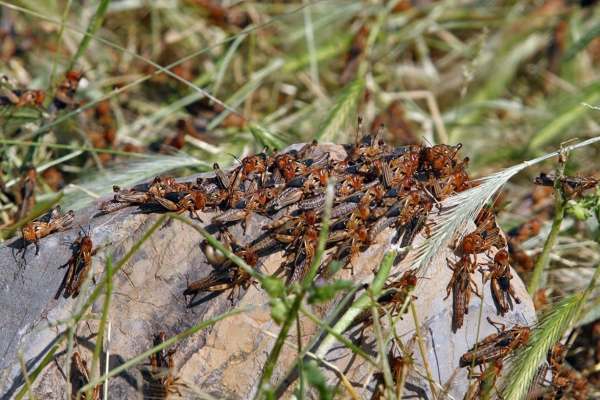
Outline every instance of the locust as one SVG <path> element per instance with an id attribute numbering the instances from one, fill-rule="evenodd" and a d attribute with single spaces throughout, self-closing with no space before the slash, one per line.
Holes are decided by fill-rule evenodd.
<path id="1" fill-rule="evenodd" d="M 228 289 L 233 289 L 228 297 L 232 302 L 236 295 L 236 288 L 239 291 L 247 289 L 253 282 L 251 275 L 243 269 L 229 263 L 227 259 L 223 256 L 224 262 L 220 265 L 215 265 L 215 269 L 207 276 L 198 280 L 189 283 L 183 293 L 184 296 L 195 296 L 201 292 L 222 292 Z M 257 265 L 258 261 L 258 257 L 256 253 L 249 249 L 245 249 L 238 252 L 238 255 L 242 257 L 246 263 L 253 267 Z M 229 237 L 226 247 L 233 247 L 232 239 Z M 206 250 L 210 247 L 207 245 Z"/>
<path id="2" fill-rule="evenodd" d="M 468 376 L 471 379 L 475 378 L 469 387 L 463 399 L 466 400 L 488 400 L 493 398 L 493 393 L 497 380 L 501 373 L 503 366 L 503 359 L 496 359 L 486 363 L 488 364 L 484 367 L 480 364 L 481 372 L 477 374 L 470 370 Z"/>
<path id="3" fill-rule="evenodd" d="M 74 212 L 71 210 L 62 215 L 60 206 L 55 206 L 50 212 L 36 220 L 29 223 L 22 228 L 22 236 L 24 241 L 29 243 L 34 242 L 36 249 L 36 256 L 39 252 L 39 240 L 55 232 L 68 229 L 74 220 Z"/>
<path id="4" fill-rule="evenodd" d="M 461 356 L 459 364 L 462 368 L 471 365 L 480 365 L 494 360 L 506 358 L 513 350 L 522 347 L 528 343 L 531 331 L 527 326 L 516 325 L 507 330 L 504 324 L 493 322 L 488 316 L 487 321 L 497 328 L 498 332 L 490 335 L 486 337 Z"/>
<path id="5" fill-rule="evenodd" d="M 73 371 L 71 375 L 75 383 L 76 390 L 78 390 L 86 385 L 90 382 L 90 373 L 87 367 L 87 363 L 86 362 L 78 351 L 74 351 L 71 360 L 72 369 Z M 80 398 L 87 400 L 99 400 L 101 397 L 101 385 L 97 385 L 92 389 L 90 398 L 87 393 L 83 393 Z M 75 399 L 77 395 L 73 394 L 73 399 Z"/>
<path id="6" fill-rule="evenodd" d="M 421 161 L 425 167 L 431 171 L 436 176 L 448 176 L 454 168 L 457 162 L 455 158 L 462 145 L 460 143 L 455 146 L 451 146 L 443 144 L 432 146 L 434 147 L 425 147 L 421 152 Z"/>
<path id="7" fill-rule="evenodd" d="M 64 297 L 77 297 L 85 281 L 89 275 L 92 266 L 93 244 L 89 233 L 84 233 L 83 236 L 80 232 L 80 237 L 73 245 L 73 253 L 67 264 L 67 271 L 64 280 L 55 297 L 57 300 L 62 290 Z"/>
<path id="8" fill-rule="evenodd" d="M 148 187 L 147 192 L 152 195 L 160 197 L 164 196 L 168 193 L 173 192 L 189 192 L 192 188 L 190 183 L 183 183 L 177 182 L 175 178 L 171 176 L 156 176 L 153 180 Z"/>
<path id="9" fill-rule="evenodd" d="M 134 189 L 123 190 L 118 186 L 114 185 L 113 188 L 114 195 L 113 202 L 118 203 L 123 203 L 128 205 L 126 206 L 136 205 L 140 205 L 149 203 L 152 199 L 152 192 L 133 190 Z"/>
<path id="10" fill-rule="evenodd" d="M 303 234 L 300 241 L 300 251 L 297 251 L 293 262 L 291 274 L 287 283 L 299 282 L 303 279 L 309 271 L 316 251 L 317 244 L 319 233 L 313 226 L 308 225 Z"/>
<path id="11" fill-rule="evenodd" d="M 179 388 L 186 386 L 181 381 L 179 377 L 175 376 L 175 364 L 173 356 L 176 352 L 175 348 L 167 350 L 166 348 L 152 354 L 149 358 L 150 364 L 150 374 L 149 376 L 150 386 L 148 395 L 152 395 L 152 398 L 166 399 L 175 394 L 182 398 Z M 156 346 L 161 344 L 166 341 L 166 336 L 165 332 L 159 332 L 159 334 L 154 336 L 153 345 Z"/>
<path id="12" fill-rule="evenodd" d="M 269 197 L 264 192 L 256 191 L 249 195 L 247 200 L 241 200 L 235 208 L 231 208 L 214 217 L 211 222 L 215 225 L 223 225 L 242 221 L 244 229 L 248 228 L 250 218 L 253 212 L 258 212 L 262 210 L 268 201 Z"/>
<path id="13" fill-rule="evenodd" d="M 541 173 L 538 177 L 535 178 L 535 184 L 543 186 L 547 186 L 554 187 L 557 179 L 562 188 L 563 191 L 568 198 L 571 199 L 581 196 L 584 191 L 594 188 L 600 183 L 600 180 L 592 177 L 581 177 L 565 176 L 557 177 L 553 175 L 549 175 L 545 173 Z"/>
<path id="14" fill-rule="evenodd" d="M 401 399 L 406 381 L 406 378 L 410 369 L 414 362 L 412 354 L 406 351 L 400 342 L 394 339 L 387 356 L 390 370 L 395 388 L 394 392 L 397 399 Z M 387 397 L 384 396 L 385 391 L 384 387 L 385 385 L 384 378 L 382 373 L 378 373 L 373 375 L 377 383 L 374 391 L 371 400 L 381 400 Z"/>
<path id="15" fill-rule="evenodd" d="M 472 293 L 474 293 L 479 296 L 476 285 L 472 279 L 471 275 L 474 271 L 474 266 L 467 257 L 462 257 L 455 264 L 447 260 L 449 268 L 453 271 L 452 277 L 446 288 L 447 294 L 444 300 L 448 298 L 452 292 L 453 300 L 452 331 L 455 332 L 462 327 L 464 320 L 464 315 L 468 313 L 469 305 Z"/>
<path id="16" fill-rule="evenodd" d="M 412 269 L 404 272 L 400 278 L 389 283 L 384 286 L 384 293 L 377 300 L 377 302 L 380 307 L 378 312 L 380 317 L 384 315 L 386 309 L 388 309 L 392 317 L 398 315 L 406 304 L 414 298 L 410 294 L 417 284 L 417 279 L 416 270 Z M 361 323 L 366 326 L 373 324 L 371 310 L 365 310 L 354 320 L 353 324 L 357 324 Z M 403 311 L 406 312 L 407 308 Z"/>
<path id="17" fill-rule="evenodd" d="M 319 195 L 302 200 L 298 202 L 298 208 L 301 210 L 310 210 L 314 209 L 321 210 L 325 203 L 325 195 L 323 194 L 319 194 Z M 332 218 L 336 218 L 334 217 L 332 216 Z M 332 213 L 333 215 L 333 210 Z"/>
<path id="18" fill-rule="evenodd" d="M 285 207 L 298 202 L 303 198 L 304 194 L 303 189 L 295 187 L 289 187 L 284 189 L 280 194 L 267 205 L 267 208 L 272 210 L 277 211 Z"/>
<path id="19" fill-rule="evenodd" d="M 495 222 L 495 219 L 491 211 L 484 209 L 482 213 L 477 217 L 476 222 L 477 228 L 472 232 L 466 235 L 462 240 L 459 246 L 460 252 L 464 255 L 473 255 L 475 264 L 477 261 L 477 254 L 489 251 L 493 246 L 499 249 L 505 248 L 507 244 Z"/>
<path id="20" fill-rule="evenodd" d="M 42 107 L 46 96 L 45 92 L 41 90 L 8 90 L 8 89 L 4 91 L 4 95 L 0 97 L 0 106 L 11 105 L 19 108 L 22 107 L 28 107 L 28 106 L 40 108 Z"/>
<path id="21" fill-rule="evenodd" d="M 230 266 L 230 267 L 213 271 L 206 277 L 193 282 L 189 284 L 183 293 L 184 296 L 195 295 L 200 292 L 206 291 L 209 292 L 221 292 L 231 288 L 240 287 L 247 289 L 251 282 L 251 276 L 243 270 L 235 266 Z M 231 300 L 234 296 L 233 290 L 230 296 Z"/>
<path id="22" fill-rule="evenodd" d="M 64 79 L 59 85 L 56 91 L 55 96 L 53 100 L 53 104 L 59 109 L 63 109 L 76 104 L 74 97 L 79 85 L 79 83 L 83 76 L 83 73 L 79 71 L 68 71 L 65 75 Z"/>
<path id="23" fill-rule="evenodd" d="M 491 290 L 494 300 L 498 307 L 499 314 L 502 315 L 509 311 L 512 305 L 512 300 L 518 304 L 521 302 L 517 296 L 511 284 L 512 275 L 510 270 L 509 259 L 509 254 L 505 249 L 501 249 L 496 254 L 493 261 L 488 264 L 488 271 L 484 276 L 484 280 L 490 280 Z"/>
<path id="24" fill-rule="evenodd" d="M 153 200 L 169 211 L 180 213 L 187 211 L 195 215 L 198 220 L 202 221 L 197 211 L 205 208 L 207 202 L 206 197 L 204 194 L 198 191 L 193 191 L 188 193 L 182 192 L 176 192 L 168 193 L 164 196 L 152 196 Z"/>

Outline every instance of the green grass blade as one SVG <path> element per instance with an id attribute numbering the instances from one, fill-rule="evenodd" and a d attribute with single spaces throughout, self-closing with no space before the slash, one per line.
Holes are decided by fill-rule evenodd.
<path id="1" fill-rule="evenodd" d="M 270 382 L 273 372 L 291 326 L 295 319 L 298 318 L 299 310 L 308 288 L 313 282 L 319 267 L 321 263 L 328 237 L 330 218 L 334 194 L 334 182 L 330 181 L 327 187 L 326 192 L 325 209 L 323 215 L 316 252 L 311 263 L 310 269 L 302 281 L 300 290 L 296 295 L 289 309 L 285 320 L 281 328 L 274 345 L 266 361 L 262 372 L 258 390 L 254 399 L 259 399 L 266 392 L 271 394 L 272 390 Z"/>
<path id="2" fill-rule="evenodd" d="M 585 32 L 577 41 L 572 44 L 565 53 L 563 58 L 563 62 L 571 61 L 575 56 L 587 47 L 592 41 L 600 36 L 600 22 L 590 28 L 589 31 Z"/>
<path id="3" fill-rule="evenodd" d="M 551 252 L 557 241 L 561 226 L 565 215 L 566 205 L 566 201 L 559 185 L 560 184 L 555 184 L 554 191 L 554 215 L 551 229 L 544 243 L 542 253 L 537 257 L 534 268 L 531 275 L 528 287 L 528 293 L 532 296 L 534 296 L 538 289 L 544 285 L 544 273 L 549 263 Z M 560 164 L 558 172 L 559 176 L 563 176 L 565 163 Z"/>
<path id="4" fill-rule="evenodd" d="M 150 156 L 139 153 L 128 152 L 105 148 L 98 148 L 75 145 L 70 145 L 54 143 L 38 142 L 24 141 L 20 140 L 0 139 L 0 144 L 9 145 L 40 147 L 69 150 L 79 150 L 94 153 L 103 153 L 121 156 L 144 158 Z"/>
<path id="5" fill-rule="evenodd" d="M 264 147 L 277 151 L 282 149 L 288 145 L 285 141 L 276 135 L 265 128 L 257 124 L 250 124 L 249 128 L 254 138 Z"/>
<path id="6" fill-rule="evenodd" d="M 471 108 L 470 105 L 481 103 L 489 100 L 496 99 L 504 94 L 510 83 L 514 78 L 520 65 L 527 59 L 537 52 L 547 44 L 547 39 L 541 35 L 531 35 L 524 41 L 518 41 L 511 47 L 495 58 L 496 63 L 501 60 L 502 68 L 496 68 L 493 74 L 489 75 L 488 81 L 470 98 L 459 108 Z M 468 134 L 468 126 L 477 123 L 481 117 L 482 113 L 482 109 L 474 106 L 471 110 L 465 113 L 455 121 L 453 121 L 454 128 L 449 132 L 450 142 L 454 143 L 462 140 Z"/>
<path id="7" fill-rule="evenodd" d="M 506 379 L 507 385 L 503 392 L 503 398 L 519 400 L 525 399 L 532 381 L 540 365 L 544 360 L 551 347 L 560 340 L 571 327 L 575 324 L 588 297 L 592 292 L 600 275 L 600 265 L 599 263 L 587 289 L 583 292 L 574 294 L 555 305 L 550 311 L 541 317 L 538 326 L 534 328 L 527 347 L 517 353 L 513 362 L 512 367 Z"/>
<path id="8" fill-rule="evenodd" d="M 528 147 L 530 151 L 534 152 L 549 143 L 565 139 L 564 134 L 569 132 L 569 127 L 590 112 L 596 111 L 581 104 L 583 103 L 594 104 L 600 101 L 600 80 L 596 82 L 583 89 L 581 95 L 571 99 L 567 102 L 569 103 L 563 110 L 559 111 L 558 115 L 539 131 L 533 135 Z"/>
<path id="9" fill-rule="evenodd" d="M 46 354 L 42 360 L 32 373 L 28 377 L 29 381 L 29 385 L 24 385 L 20 392 L 15 396 L 15 400 L 21 400 L 28 392 L 28 387 L 32 384 L 45 368 L 49 364 L 53 361 L 54 357 L 60 346 L 60 342 L 54 345 Z"/>
<path id="10" fill-rule="evenodd" d="M 302 284 L 303 292 L 307 291 L 309 287 L 313 284 L 321 264 L 324 255 L 329 233 L 329 229 L 331 221 L 331 211 L 334 199 L 334 192 L 335 182 L 333 178 L 328 183 L 326 191 L 325 208 L 321 220 L 321 228 L 319 234 L 317 248 L 309 271 L 303 279 Z"/>
<path id="11" fill-rule="evenodd" d="M 343 335 L 338 333 L 327 323 L 323 321 L 309 310 L 304 307 L 301 307 L 301 312 L 310 319 L 313 323 L 317 324 L 322 331 L 324 331 L 333 336 L 341 343 L 355 354 L 361 357 L 373 366 L 377 367 L 378 366 L 375 360 L 367 353 L 365 351 Z"/>
<path id="12" fill-rule="evenodd" d="M 366 309 L 371 303 L 370 293 L 363 293 L 350 307 L 346 313 L 342 316 L 332 329 L 337 334 L 341 334 L 348 329 L 356 317 Z M 389 251 L 384 257 L 378 269 L 378 271 L 370 287 L 371 294 L 374 298 L 378 297 L 391 270 L 392 266 L 397 254 L 395 251 Z M 323 341 L 315 353 L 318 358 L 324 358 L 327 353 L 336 342 L 336 336 L 329 334 Z"/>
<path id="13" fill-rule="evenodd" d="M 378 366 L 383 375 L 383 379 L 385 384 L 385 390 L 389 399 L 393 398 L 393 394 L 394 380 L 387 355 L 385 337 L 384 339 L 383 331 L 380 320 L 379 311 L 377 308 L 377 304 L 376 297 L 370 295 L 370 305 L 369 307 L 371 312 L 372 324 L 378 355 Z"/>
<path id="14" fill-rule="evenodd" d="M 85 34 L 82 39 L 75 54 L 72 58 L 67 70 L 72 70 L 77 63 L 78 59 L 83 55 L 89 46 L 93 37 L 102 24 L 107 10 L 111 0 L 101 0 L 89 24 Z"/>
<path id="15" fill-rule="evenodd" d="M 108 257 L 105 266 L 105 272 L 106 290 L 100 323 L 96 337 L 96 342 L 93 355 L 92 368 L 91 375 L 92 379 L 98 378 L 97 377 L 100 365 L 100 358 L 104 344 L 105 331 L 107 324 L 111 301 L 113 284 L 112 285 L 113 269 L 112 257 Z M 91 398 L 91 388 L 86 395 L 86 398 Z M 105 386 L 108 382 L 104 382 Z"/>
<path id="16" fill-rule="evenodd" d="M 342 91 L 315 137 L 322 142 L 339 143 L 346 141 L 349 136 L 346 130 L 355 120 L 356 111 L 363 94 L 365 86 L 365 81 L 363 77 L 358 77 L 347 85 Z"/>
<path id="17" fill-rule="evenodd" d="M 62 40 L 65 28 L 65 22 L 67 18 L 71 8 L 72 0 L 68 0 L 62 15 L 61 22 L 59 30 L 57 37 L 56 50 L 55 55 L 53 59 L 52 66 L 50 74 L 49 82 L 49 86 L 48 90 L 51 90 L 54 84 L 54 79 L 56 72 L 58 61 L 59 55 L 61 54 L 61 50 Z"/>
<path id="18" fill-rule="evenodd" d="M 225 54 L 218 64 L 218 69 L 215 76 L 214 83 L 212 87 L 212 92 L 216 97 L 219 90 L 223 81 L 224 76 L 227 69 L 230 64 L 233 57 L 241 43 L 247 38 L 247 34 L 242 34 L 237 37 L 230 46 Z"/>
<path id="19" fill-rule="evenodd" d="M 309 7 L 303 8 L 306 41 L 310 62 L 310 69 L 311 77 L 315 85 L 319 86 L 319 79 L 318 64 L 315 47 L 314 30 L 312 22 L 311 11 Z"/>
<path id="20" fill-rule="evenodd" d="M 19 362 L 21 369 L 22 375 L 24 376 L 25 386 L 27 390 L 27 392 L 29 396 L 29 400 L 37 400 L 37 398 L 32 391 L 32 388 L 31 381 L 28 374 L 24 359 L 23 358 L 23 354 L 19 352 L 18 357 Z"/>

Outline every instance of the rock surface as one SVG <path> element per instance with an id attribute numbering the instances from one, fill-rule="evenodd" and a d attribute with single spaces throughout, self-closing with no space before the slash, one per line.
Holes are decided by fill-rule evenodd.
<path id="1" fill-rule="evenodd" d="M 163 330 L 169 337 L 236 307 L 250 307 L 249 311 L 221 320 L 211 327 L 189 336 L 176 346 L 175 362 L 181 384 L 179 390 L 184 398 L 202 398 L 205 393 L 220 398 L 246 399 L 255 393 L 264 363 L 280 328 L 270 317 L 268 298 L 259 288 L 252 286 L 231 301 L 226 293 L 196 297 L 192 304 L 181 295 L 188 282 L 206 275 L 212 270 L 199 244 L 203 239 L 197 231 L 180 221 L 170 221 L 158 229 L 115 277 L 110 314 L 109 370 L 119 365 L 152 347 L 153 335 Z M 39 255 L 35 256 L 32 245 L 27 250 L 24 266 L 17 253 L 18 240 L 0 248 L 0 305 L 0 399 L 10 399 L 19 391 L 24 382 L 17 354 L 21 354 L 30 374 L 66 326 L 55 323 L 66 319 L 84 303 L 93 286 L 75 299 L 54 298 L 66 271 L 60 268 L 71 256 L 69 245 L 78 236 L 79 226 L 90 227 L 91 237 L 98 251 L 93 260 L 95 282 L 101 281 L 107 259 L 120 260 L 160 216 L 156 214 L 146 214 L 133 207 L 95 218 L 96 204 L 78 212 L 72 229 L 41 240 Z M 409 374 L 405 395 L 414 398 L 431 398 L 430 387 L 424 377 L 428 368 L 435 382 L 434 389 L 438 394 L 445 392 L 448 398 L 462 398 L 468 385 L 466 369 L 458 369 L 458 359 L 478 340 L 496 331 L 485 317 L 501 323 L 528 325 L 535 322 L 534 308 L 522 282 L 514 273 L 513 285 L 522 302 L 502 318 L 498 315 L 487 283 L 483 290 L 483 305 L 478 297 L 473 298 L 463 326 L 455 335 L 451 330 L 452 298 L 444 299 L 452 271 L 447 267 L 445 259 L 453 255 L 449 248 L 446 254 L 441 254 L 419 279 L 414 302 L 421 337 L 425 345 L 425 364 L 415 338 L 415 320 L 409 313 L 395 323 L 395 330 L 415 356 L 415 366 Z M 336 366 L 365 398 L 373 387 L 373 367 L 343 347 L 337 347 L 328 354 L 327 361 Z M 109 380 L 110 399 L 153 398 L 153 390 L 143 378 L 149 366 L 146 361 Z M 56 361 L 44 370 L 33 385 L 33 392 L 46 399 L 64 398 L 66 388 L 64 372 L 66 348 L 59 349 Z M 368 281 L 390 244 L 391 230 L 381 232 L 376 243 L 354 261 L 354 276 L 348 269 L 340 272 L 347 279 Z M 79 324 L 76 332 L 77 346 L 84 358 L 90 360 L 97 330 L 97 320 L 91 318 Z M 285 377 L 295 358 L 297 341 L 292 328 L 272 381 L 278 382 Z M 264 217 L 253 216 L 245 233 L 238 225 L 231 228 L 235 238 L 243 242 L 258 236 Z M 373 333 L 367 328 L 359 344 L 372 354 L 377 353 Z M 302 343 L 306 344 L 318 329 L 307 319 L 301 321 Z M 261 261 L 263 270 L 274 272 L 281 261 L 281 254 L 274 254 Z M 392 270 L 398 275 L 411 267 L 408 257 Z M 91 308 L 94 313 L 101 313 L 103 300 L 101 296 Z M 332 372 L 327 374 L 331 384 L 337 384 L 338 376 Z M 323 318 L 327 311 L 322 307 L 312 310 Z M 481 275 L 477 273 L 474 278 L 481 293 Z M 212 217 L 203 213 L 202 219 L 207 222 Z M 338 146 L 330 148 L 340 153 L 344 151 Z M 347 396 L 344 387 L 340 386 L 340 394 Z M 349 336 L 356 338 L 361 335 L 352 331 Z"/>

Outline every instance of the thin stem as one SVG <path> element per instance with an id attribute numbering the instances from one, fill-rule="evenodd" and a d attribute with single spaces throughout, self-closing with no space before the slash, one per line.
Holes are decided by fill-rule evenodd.
<path id="1" fill-rule="evenodd" d="M 320 331 L 314 335 L 310 342 L 305 346 L 299 357 L 303 357 L 308 356 L 313 357 L 308 350 L 314 348 L 324 332 L 326 331 L 334 335 L 339 335 L 331 329 L 331 325 L 346 308 L 352 300 L 359 287 L 355 285 L 335 307 L 325 320 L 321 320 L 312 314 L 307 310 L 301 306 L 301 311 L 312 320 L 316 323 L 320 325 Z M 289 382 L 290 386 L 296 378 L 293 377 L 293 373 L 298 367 L 297 361 L 288 372 L 284 376 L 279 385 L 275 391 L 276 394 L 281 393 L 285 390 L 285 382 Z M 367 356 L 366 360 L 373 365 L 376 366 L 376 362 Z M 359 349 L 358 354 L 367 354 L 361 349 Z M 350 344 L 352 346 L 359 348 L 352 343 Z M 338 336 L 345 339 L 342 334 Z M 325 362 L 321 357 L 320 362 Z M 340 341 L 345 344 L 341 339 Z"/>
<path id="2" fill-rule="evenodd" d="M 105 355 L 105 374 L 108 374 L 109 370 L 110 351 L 111 329 L 111 323 L 112 322 L 108 321 L 107 326 L 106 348 Z M 108 399 L 108 378 L 104 381 L 103 386 L 103 392 L 104 394 L 103 399 Z"/>
<path id="3" fill-rule="evenodd" d="M 106 292 L 104 300 L 102 315 L 100 322 L 96 339 L 96 344 L 94 349 L 91 375 L 91 379 L 95 379 L 97 377 L 100 365 L 100 358 L 104 342 L 104 335 L 109 313 L 112 294 L 112 285 L 113 269 L 112 258 L 108 257 L 106 264 Z M 90 389 L 86 395 L 86 398 L 91 398 L 92 393 Z"/>
<path id="4" fill-rule="evenodd" d="M 301 399 L 305 397 L 305 379 L 304 366 L 303 357 L 299 357 L 302 352 L 302 342 L 301 329 L 300 318 L 296 318 L 297 340 L 298 364 L 300 373 L 299 386 L 299 390 L 298 397 Z"/>
<path id="5" fill-rule="evenodd" d="M 413 302 L 411 302 L 410 307 L 415 326 L 415 331 L 417 338 L 419 349 L 427 375 L 427 379 L 430 386 L 431 393 L 434 400 L 437 396 L 431 370 L 428 362 L 427 355 L 423 339 L 420 332 L 420 325 L 417 314 L 416 309 Z"/>
<path id="6" fill-rule="evenodd" d="M 567 201 L 561 189 L 560 179 L 563 175 L 566 162 L 564 162 L 559 164 L 559 168 L 557 170 L 557 176 L 555 180 L 554 189 L 555 201 L 554 203 L 555 213 L 552 224 L 551 230 L 544 244 L 542 252 L 537 259 L 530 280 L 528 288 L 528 293 L 533 296 L 538 289 L 544 284 L 544 272 L 548 265 L 552 249 L 556 243 L 565 213 Z"/>
<path id="7" fill-rule="evenodd" d="M 332 329 L 334 333 L 341 335 L 352 323 L 359 314 L 369 306 L 370 302 L 370 298 L 367 293 L 363 293 L 350 307 L 346 313 L 339 319 Z M 395 258 L 397 254 L 395 251 L 390 251 L 384 256 L 377 273 L 371 285 L 371 292 L 374 297 L 378 297 L 382 289 L 389 274 Z M 331 333 L 325 337 L 325 338 L 315 353 L 318 357 L 323 358 L 333 346 L 338 339 Z"/>
<path id="8" fill-rule="evenodd" d="M 55 354 L 58 350 L 61 344 L 62 340 L 60 340 L 48 351 L 42 360 L 36 368 L 27 378 L 32 384 L 40 374 L 45 368 L 54 358 Z M 21 390 L 15 397 L 16 400 L 21 400 L 28 392 L 28 387 L 26 384 Z M 63 333 L 62 338 L 63 340 L 65 336 Z"/>
<path id="9" fill-rule="evenodd" d="M 7 145 L 30 146 L 41 146 L 49 148 L 61 149 L 70 150 L 78 150 L 88 152 L 112 154 L 113 155 L 128 156 L 132 157 L 147 158 L 152 157 L 145 154 L 122 151 L 111 149 L 89 147 L 77 145 L 71 145 L 52 143 L 40 142 L 36 142 L 16 140 L 4 139 L 0 139 L 0 144 Z"/>
<path id="10" fill-rule="evenodd" d="M 371 304 L 370 308 L 373 322 L 373 326 L 377 344 L 377 348 L 379 353 L 379 367 L 383 374 L 385 384 L 385 388 L 391 399 L 392 397 L 392 389 L 394 386 L 394 382 L 387 357 L 385 342 L 381 325 L 379 319 L 379 313 L 376 307 L 377 302 L 373 296 L 371 298 Z M 393 325 L 391 329 L 394 329 Z"/>
<path id="11" fill-rule="evenodd" d="M 584 292 L 584 297 L 587 298 L 591 295 L 594 289 L 596 288 L 598 279 L 600 279 L 600 264 L 599 264 L 594 268 L 594 273 L 587 287 Z M 582 310 L 583 308 L 583 303 L 581 308 Z"/>
<path id="12" fill-rule="evenodd" d="M 74 347 L 74 339 L 77 323 L 76 321 L 71 321 L 68 328 L 66 337 L 67 341 L 67 350 L 65 360 L 65 367 L 66 381 L 71 383 L 71 370 L 72 358 Z M 72 386 L 67 384 L 67 399 L 72 399 Z"/>
<path id="13" fill-rule="evenodd" d="M 335 337 L 338 341 L 348 348 L 355 354 L 360 356 L 374 367 L 378 367 L 376 360 L 375 360 L 361 348 L 355 344 L 350 340 L 343 335 L 338 333 L 332 329 L 332 327 L 322 321 L 314 314 L 304 307 L 302 306 L 300 311 L 323 330 Z"/>
<path id="14" fill-rule="evenodd" d="M 302 301 L 303 293 L 302 292 L 296 296 L 288 312 L 287 318 L 282 326 L 273 348 L 266 361 L 265 365 L 259 386 L 259 389 L 255 398 L 260 398 L 266 389 L 270 391 L 269 383 L 275 367 L 277 360 L 285 342 L 286 337 L 293 322 L 296 317 Z"/>
<path id="15" fill-rule="evenodd" d="M 91 42 L 91 40 L 96 38 L 95 34 L 102 24 L 109 5 L 111 0 L 101 0 L 97 7 L 96 11 L 93 16 L 81 41 L 75 54 L 72 58 L 69 64 L 68 70 L 73 69 L 76 64 L 78 60 L 85 52 L 89 46 Z M 64 30 L 64 22 L 61 26 Z"/>
<path id="16" fill-rule="evenodd" d="M 58 62 L 59 55 L 61 54 L 62 40 L 65 28 L 65 22 L 67 18 L 71 8 L 72 0 L 68 0 L 63 13 L 57 39 L 55 54 L 53 61 L 50 75 L 49 82 L 48 91 L 53 90 L 54 86 L 54 78 L 56 73 L 56 69 Z"/>
<path id="17" fill-rule="evenodd" d="M 204 237 L 208 243 L 210 245 L 223 253 L 225 257 L 234 263 L 234 264 L 259 281 L 263 280 L 264 276 L 245 262 L 242 258 L 238 256 L 225 246 L 216 238 L 207 231 L 201 226 L 194 223 L 186 217 L 176 214 L 169 214 L 169 217 L 180 221 L 188 225 L 194 229 Z"/>
<path id="18" fill-rule="evenodd" d="M 314 31 L 312 21 L 311 12 L 310 8 L 306 7 L 303 11 L 305 32 L 307 48 L 309 54 L 310 64 L 310 71 L 311 77 L 315 85 L 319 86 L 319 82 L 318 63 L 316 54 L 316 50 L 314 36 Z M 304 3 L 309 3 L 305 0 Z"/>
<path id="19" fill-rule="evenodd" d="M 30 378 L 27 372 L 27 370 L 22 353 L 19 353 L 18 358 L 22 373 L 24 377 L 25 382 L 25 386 L 27 390 L 30 400 L 34 400 L 37 399 L 37 398 L 32 391 L 32 383 Z"/>
<path id="20" fill-rule="evenodd" d="M 551 251 L 557 240 L 562 222 L 564 218 L 565 210 L 565 204 L 558 194 L 555 203 L 555 214 L 549 235 L 544 244 L 542 252 L 537 259 L 533 270 L 528 289 L 528 293 L 533 296 L 543 283 L 543 274 L 549 262 Z"/>
<path id="21" fill-rule="evenodd" d="M 304 297 L 306 293 L 312 284 L 317 273 L 323 257 L 328 236 L 331 211 L 334 193 L 334 183 L 332 179 L 327 186 L 325 206 L 316 252 L 309 271 L 302 281 L 299 293 L 295 297 L 293 303 L 289 309 L 287 317 L 283 324 L 274 346 L 266 361 L 255 398 L 260 398 L 265 392 L 265 390 L 271 390 L 270 385 L 270 380 L 282 348 L 292 323 L 297 316 Z"/>

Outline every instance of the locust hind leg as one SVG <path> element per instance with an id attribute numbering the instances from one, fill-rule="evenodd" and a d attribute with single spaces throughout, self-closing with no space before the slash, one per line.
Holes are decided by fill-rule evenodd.
<path id="1" fill-rule="evenodd" d="M 190 217 L 193 218 L 195 217 L 198 221 L 204 224 L 205 221 L 201 218 L 197 211 L 198 210 L 190 209 Z"/>
<path id="2" fill-rule="evenodd" d="M 478 291 L 478 287 L 475 281 L 470 277 L 469 280 L 469 284 L 474 294 L 481 299 L 482 299 L 482 293 L 481 295 Z"/>
<path id="3" fill-rule="evenodd" d="M 506 329 L 506 325 L 503 323 L 493 321 L 488 315 L 487 319 L 489 323 L 493 326 L 500 332 L 505 331 Z M 499 328 L 500 327 L 502 328 Z"/>
<path id="4" fill-rule="evenodd" d="M 520 304 L 521 302 L 520 298 L 516 295 L 516 293 L 514 289 L 511 284 L 508 289 L 509 294 L 512 296 L 517 304 Z"/>

